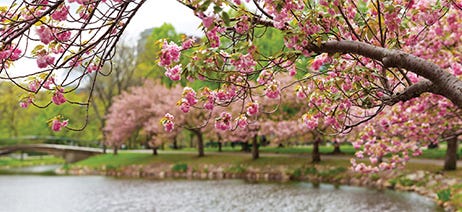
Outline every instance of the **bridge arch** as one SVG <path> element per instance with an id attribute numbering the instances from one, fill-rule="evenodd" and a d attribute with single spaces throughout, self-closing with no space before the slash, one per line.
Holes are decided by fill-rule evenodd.
<path id="1" fill-rule="evenodd" d="M 96 148 L 84 147 L 70 146 L 66 145 L 48 144 L 21 144 L 17 145 L 13 145 L 0 147 L 0 156 L 10 154 L 17 151 L 29 151 L 40 152 L 50 154 L 55 156 L 64 158 L 67 163 L 71 163 L 82 160 L 95 155 L 104 153 L 101 149 Z"/>

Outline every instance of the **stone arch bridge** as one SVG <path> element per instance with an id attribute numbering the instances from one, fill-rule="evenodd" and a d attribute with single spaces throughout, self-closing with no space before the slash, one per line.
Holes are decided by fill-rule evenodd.
<path id="1" fill-rule="evenodd" d="M 0 156 L 10 154 L 14 152 L 21 151 L 29 151 L 45 153 L 53 155 L 59 157 L 63 157 L 67 163 L 71 163 L 88 158 L 88 157 L 99 154 L 101 154 L 104 152 L 102 150 L 97 148 L 83 147 L 65 145 L 51 144 L 17 144 L 19 145 L 0 146 Z"/>

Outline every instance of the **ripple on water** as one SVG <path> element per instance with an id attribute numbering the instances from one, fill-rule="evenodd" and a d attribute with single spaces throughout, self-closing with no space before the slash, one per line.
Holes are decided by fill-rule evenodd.
<path id="1" fill-rule="evenodd" d="M 58 211 L 102 211 L 106 212 L 115 211 L 160 211 L 266 211 L 360 211 L 437 211 L 435 204 L 427 198 L 414 194 L 389 191 L 384 192 L 355 187 L 343 186 L 337 187 L 325 184 L 314 186 L 309 183 L 249 183 L 239 180 L 207 181 L 185 181 L 181 180 L 169 181 L 130 180 L 101 177 L 63 177 L 55 176 L 51 177 L 37 176 L 0 176 L 0 192 L 2 196 L 0 200 L 1 210 L 10 212 L 21 211 L 45 211 L 49 212 Z"/>

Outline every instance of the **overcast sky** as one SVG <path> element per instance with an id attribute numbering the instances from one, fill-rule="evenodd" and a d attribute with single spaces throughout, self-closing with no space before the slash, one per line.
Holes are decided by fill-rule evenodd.
<path id="1" fill-rule="evenodd" d="M 127 28 L 127 30 L 124 34 L 127 38 L 129 40 L 135 39 L 135 41 L 137 40 L 139 33 L 148 28 L 157 27 L 161 26 L 164 23 L 171 23 L 175 28 L 179 32 L 184 33 L 190 35 L 201 35 L 201 31 L 197 28 L 200 23 L 200 19 L 194 16 L 193 12 L 188 8 L 182 5 L 175 0 L 147 0 L 135 16 L 132 21 Z"/>

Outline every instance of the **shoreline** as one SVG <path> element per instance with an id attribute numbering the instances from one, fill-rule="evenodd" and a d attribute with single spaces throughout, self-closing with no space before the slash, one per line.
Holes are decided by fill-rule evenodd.
<path id="1" fill-rule="evenodd" d="M 363 187 L 380 190 L 390 190 L 406 192 L 413 192 L 429 198 L 446 211 L 457 211 L 456 207 L 450 204 L 450 201 L 441 201 L 438 197 L 438 192 L 448 189 L 457 184 L 462 183 L 458 179 L 445 176 L 440 173 L 435 174 L 427 171 L 420 171 L 412 172 L 404 170 L 395 170 L 378 174 L 359 174 L 347 169 L 340 167 L 317 165 L 310 166 L 293 169 L 287 166 L 280 165 L 275 167 L 243 167 L 226 164 L 205 164 L 198 167 L 189 167 L 185 164 L 176 164 L 161 163 L 157 164 L 131 165 L 115 168 L 109 166 L 93 167 L 73 165 L 66 168 L 60 168 L 55 171 L 59 175 L 94 175 L 115 177 L 163 180 L 168 179 L 207 180 L 240 179 L 252 182 L 288 182 L 292 181 L 297 182 L 324 183 L 335 185 L 342 185 Z"/>

